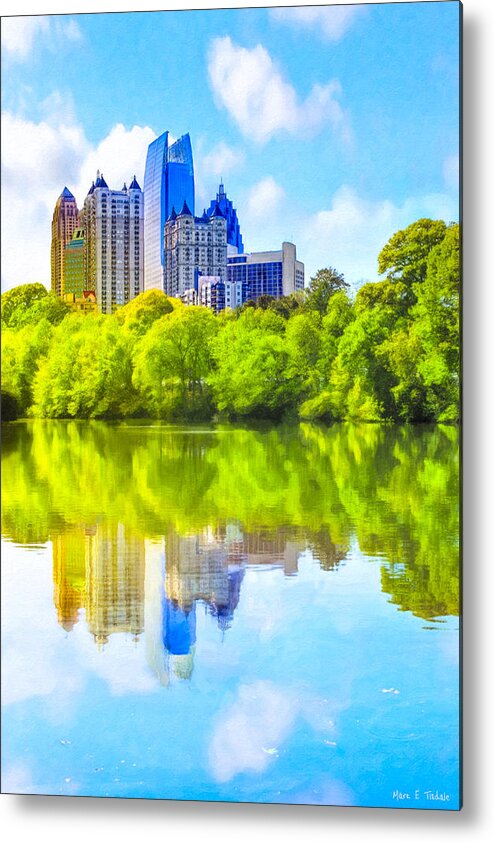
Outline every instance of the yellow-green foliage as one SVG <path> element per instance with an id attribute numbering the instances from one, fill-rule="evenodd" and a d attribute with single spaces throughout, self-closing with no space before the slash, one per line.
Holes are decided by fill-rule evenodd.
<path id="1" fill-rule="evenodd" d="M 282 534 L 310 547 L 323 566 L 332 567 L 345 556 L 355 537 L 362 550 L 381 564 L 382 586 L 394 603 L 425 618 L 458 613 L 458 475 L 458 432 L 455 427 L 398 425 L 340 424 L 325 428 L 309 424 L 272 426 L 259 431 L 225 424 L 212 428 L 183 428 L 125 422 L 33 420 L 10 425 L 4 430 L 2 478 L 2 533 L 12 541 L 36 544 L 101 521 L 102 514 L 112 528 L 123 522 L 132 534 L 142 538 L 166 535 L 171 529 L 185 535 L 239 521 L 245 533 Z"/>
<path id="2" fill-rule="evenodd" d="M 7 420 L 16 414 L 58 418 L 119 418 L 145 415 L 170 419 L 253 418 L 301 418 L 331 421 L 458 421 L 459 401 L 459 226 L 423 219 L 394 234 L 377 259 L 384 280 L 363 285 L 352 299 L 344 278 L 333 269 L 320 269 L 305 292 L 275 301 L 268 296 L 217 316 L 202 307 L 188 307 L 156 290 L 146 291 L 111 316 L 75 314 L 39 284 L 24 285 L 2 295 L 2 378 Z"/>

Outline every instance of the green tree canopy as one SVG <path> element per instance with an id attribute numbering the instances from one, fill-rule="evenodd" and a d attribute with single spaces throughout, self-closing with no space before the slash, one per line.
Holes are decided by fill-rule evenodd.
<path id="1" fill-rule="evenodd" d="M 133 381 L 150 410 L 161 416 L 172 417 L 177 414 L 189 417 L 206 417 L 209 411 L 208 400 L 207 378 L 211 368 L 211 342 L 217 330 L 218 323 L 212 311 L 203 307 L 178 305 L 176 309 L 157 320 L 145 336 L 136 351 Z"/>
<path id="2" fill-rule="evenodd" d="M 386 273 L 387 280 L 394 283 L 400 282 L 410 289 L 412 285 L 424 281 L 426 273 L 428 257 L 432 249 L 443 240 L 446 232 L 446 224 L 441 220 L 434 220 L 423 218 L 410 225 L 406 228 L 395 233 L 381 251 L 378 257 L 378 271 L 380 275 Z"/>
<path id="3" fill-rule="evenodd" d="M 349 289 L 349 284 L 344 280 L 344 276 L 331 267 L 317 270 L 316 276 L 312 277 L 306 294 L 306 306 L 308 309 L 315 310 L 323 315 L 326 313 L 329 302 L 331 298 L 335 293 Z"/>
<path id="4" fill-rule="evenodd" d="M 299 417 L 326 420 L 456 421 L 458 417 L 460 365 L 459 310 L 460 226 L 423 218 L 392 236 L 378 258 L 383 280 L 364 284 L 353 297 L 342 275 L 330 268 L 321 269 L 312 279 L 308 291 L 276 299 L 268 295 L 217 315 L 203 307 L 189 307 L 155 289 L 145 292 L 111 315 L 77 313 L 39 284 L 26 284 L 2 295 L 2 380 L 7 414 L 34 414 L 46 417 L 117 417 L 147 414 L 155 417 L 196 419 L 212 418 L 218 413 L 230 417 Z"/>
<path id="5" fill-rule="evenodd" d="M 294 397 L 292 376 L 289 370 L 290 355 L 284 335 L 286 324 L 285 319 L 270 310 L 247 308 L 237 320 L 229 322 L 219 333 L 212 346 L 212 350 L 215 366 L 209 378 L 216 405 L 220 411 L 230 417 L 243 416 L 280 417 L 293 403 Z"/>
<path id="6" fill-rule="evenodd" d="M 169 313 L 173 310 L 177 303 L 176 299 L 172 299 L 167 296 L 161 291 L 156 289 L 152 289 L 144 292 L 137 296 L 116 312 L 116 316 L 119 322 L 124 326 L 126 330 L 138 336 L 142 336 L 151 326 L 156 320 Z"/>
<path id="7" fill-rule="evenodd" d="M 36 302 L 48 295 L 48 291 L 44 285 L 40 283 L 22 284 L 2 294 L 1 299 L 1 316 L 3 325 L 7 327 L 18 327 L 27 309 L 29 308 Z"/>

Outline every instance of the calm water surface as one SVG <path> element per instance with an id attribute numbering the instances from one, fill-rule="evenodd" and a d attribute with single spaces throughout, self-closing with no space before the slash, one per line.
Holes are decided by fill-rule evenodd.
<path id="1" fill-rule="evenodd" d="M 457 809 L 459 805 L 458 672 L 458 434 L 452 427 L 339 426 L 325 429 L 309 425 L 251 430 L 230 426 L 195 428 L 166 426 L 158 423 L 38 422 L 9 424 L 3 428 L 2 495 L 3 791 L 79 795 L 278 802 Z"/>

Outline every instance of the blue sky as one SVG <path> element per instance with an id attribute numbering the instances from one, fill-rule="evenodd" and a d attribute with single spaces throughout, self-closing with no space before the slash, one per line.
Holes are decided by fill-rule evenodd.
<path id="1" fill-rule="evenodd" d="M 221 175 L 237 210 L 247 251 L 279 248 L 283 239 L 295 241 L 299 258 L 306 263 L 306 281 L 320 267 L 332 265 L 354 285 L 377 278 L 377 254 L 392 233 L 422 216 L 458 220 L 458 2 L 438 2 L 369 4 L 349 6 L 70 15 L 2 18 L 2 290 L 23 282 L 42 281 L 49 287 L 50 223 L 55 200 L 66 184 L 81 205 L 98 167 L 111 187 L 119 188 L 135 174 L 142 184 L 147 144 L 166 129 L 176 137 L 189 131 L 195 159 L 197 212 L 213 198 Z"/>

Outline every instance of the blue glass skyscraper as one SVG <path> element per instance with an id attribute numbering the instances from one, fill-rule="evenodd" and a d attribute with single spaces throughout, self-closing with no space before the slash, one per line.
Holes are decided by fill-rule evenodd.
<path id="1" fill-rule="evenodd" d="M 237 215 L 236 211 L 231 200 L 227 198 L 223 183 L 220 183 L 218 192 L 216 195 L 216 199 L 212 201 L 207 212 L 210 217 L 214 211 L 217 204 L 227 221 L 227 243 L 236 248 L 238 254 L 243 254 L 244 250 L 243 242 Z"/>
<path id="2" fill-rule="evenodd" d="M 145 290 L 154 288 L 163 290 L 164 239 L 164 225 L 174 206 L 178 212 L 185 200 L 193 215 L 194 211 L 194 177 L 192 151 L 189 134 L 184 135 L 170 146 L 168 132 L 165 132 L 149 145 L 147 155 L 144 182 L 144 284 Z"/>

